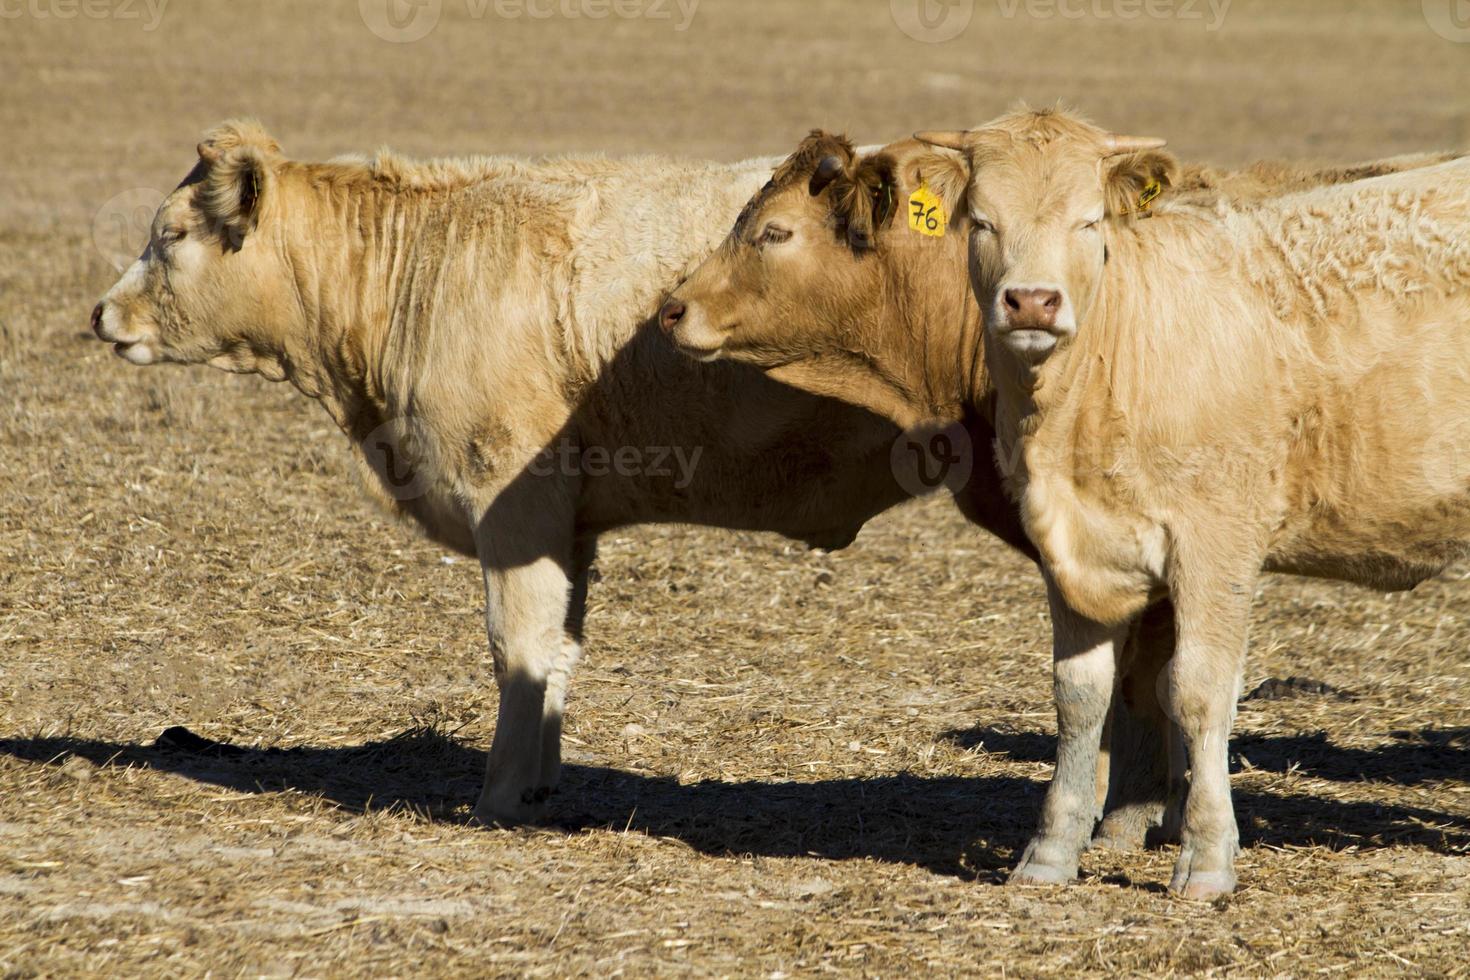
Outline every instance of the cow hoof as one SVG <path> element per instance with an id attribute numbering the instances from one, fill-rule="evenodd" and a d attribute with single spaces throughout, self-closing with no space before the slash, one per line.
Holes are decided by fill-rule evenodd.
<path id="1" fill-rule="evenodd" d="M 1058 885 L 1070 883 L 1076 878 L 1076 869 L 1060 867 L 1032 862 L 1025 862 L 1012 871 L 1008 879 L 1009 885 Z"/>
<path id="2" fill-rule="evenodd" d="M 1170 886 L 1170 892 L 1176 896 L 1188 901 L 1207 902 L 1230 895 L 1235 891 L 1237 880 L 1233 871 L 1216 871 L 1214 872 L 1190 872 L 1182 876 L 1177 875 Z"/>
<path id="3" fill-rule="evenodd" d="M 545 802 L 552 790 L 544 787 L 537 789 L 527 789 L 512 801 L 481 799 L 474 809 L 473 814 L 475 821 L 487 827 L 510 828 L 536 823 L 544 816 Z"/>
<path id="4" fill-rule="evenodd" d="M 1009 876 L 1008 883 L 1015 885 L 1056 885 L 1071 882 L 1077 877 L 1079 848 L 1071 848 L 1040 836 L 1029 843 L 1016 867 Z"/>
<path id="5" fill-rule="evenodd" d="M 1067 884 L 1076 878 L 1076 871 L 1052 866 L 1032 863 L 1017 867 L 1008 877 L 1008 884 L 1025 886 L 1030 885 L 1056 885 Z"/>

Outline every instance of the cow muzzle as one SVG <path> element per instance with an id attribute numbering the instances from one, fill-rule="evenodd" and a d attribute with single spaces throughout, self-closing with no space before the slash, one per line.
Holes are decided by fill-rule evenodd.
<path id="1" fill-rule="evenodd" d="M 1004 288 L 999 291 L 993 316 L 996 338 L 1008 349 L 1027 360 L 1039 360 L 1049 354 L 1061 340 L 1072 337 L 1076 331 L 1075 316 L 1065 290 L 1049 285 L 1023 285 Z"/>
<path id="2" fill-rule="evenodd" d="M 154 345 L 155 338 L 151 331 L 142 330 L 134 325 L 125 325 L 117 305 L 104 300 L 94 307 L 90 321 L 92 331 L 100 340 L 113 344 L 114 352 L 120 357 L 136 365 L 146 365 L 154 363 L 158 360 Z"/>
<path id="3" fill-rule="evenodd" d="M 729 329 L 721 330 L 712 327 L 709 320 L 701 306 L 675 297 L 668 300 L 657 315 L 660 328 L 683 353 L 699 361 L 706 362 L 715 360 L 720 357 Z"/>

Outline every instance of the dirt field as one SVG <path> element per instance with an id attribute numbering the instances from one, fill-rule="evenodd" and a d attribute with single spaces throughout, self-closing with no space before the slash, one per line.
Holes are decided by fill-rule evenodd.
<path id="1" fill-rule="evenodd" d="M 547 828 L 494 832 L 468 824 L 495 716 L 477 572 L 377 514 L 350 476 L 346 442 L 319 409 L 288 388 L 197 369 L 131 369 L 89 337 L 85 315 L 110 282 L 126 204 L 169 189 L 189 168 L 200 131 L 231 114 L 258 115 L 294 156 L 317 157 L 389 144 L 410 154 L 654 150 L 728 159 L 787 149 L 816 124 L 871 142 L 984 119 L 1018 99 L 1068 99 L 1115 129 L 1168 135 L 1181 156 L 1229 164 L 1269 155 L 1343 160 L 1470 144 L 1470 43 L 1455 42 L 1450 1 L 1235 0 L 1214 31 L 1208 4 L 1163 4 L 1175 16 L 1121 19 L 1129 4 L 1089 0 L 1079 20 L 1018 0 L 979 0 L 963 34 L 934 44 L 907 37 L 883 0 L 703 0 L 684 31 L 676 3 L 666 19 L 504 17 L 468 0 L 444 0 L 435 30 L 410 44 L 380 40 L 354 4 L 171 2 L 156 19 L 134 0 L 93 0 L 71 20 L 67 0 L 0 3 L 0 662 L 0 975 L 588 975 L 1009 974 L 1470 975 L 1470 567 L 1400 596 L 1279 578 L 1262 588 L 1246 686 L 1293 674 L 1331 681 L 1354 695 L 1246 701 L 1237 726 L 1235 788 L 1244 844 L 1239 895 L 1216 906 L 1189 906 L 1162 894 L 1174 853 L 1087 854 L 1082 882 L 1066 889 L 1010 890 L 999 885 L 1034 821 L 1053 751 L 1047 620 L 1035 572 L 934 498 L 880 517 L 848 551 L 824 557 L 771 537 L 671 527 L 634 528 L 605 539 L 567 728 L 568 773 Z M 201 759 L 149 747 L 172 724 L 241 746 L 290 750 Z"/>

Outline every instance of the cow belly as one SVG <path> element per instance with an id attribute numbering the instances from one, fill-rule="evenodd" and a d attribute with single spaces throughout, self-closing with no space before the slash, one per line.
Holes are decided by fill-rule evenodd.
<path id="1" fill-rule="evenodd" d="M 1380 589 L 1409 589 L 1470 553 L 1470 322 L 1457 322 L 1458 310 L 1431 303 L 1412 317 L 1401 310 L 1381 316 L 1394 327 L 1391 337 L 1366 350 L 1334 352 L 1334 371 L 1299 415 L 1300 426 L 1289 462 L 1288 512 L 1296 516 L 1277 534 L 1268 569 L 1345 580 Z"/>
<path id="2" fill-rule="evenodd" d="M 1387 509 L 1382 506 L 1319 513 L 1296 542 L 1273 550 L 1265 568 L 1270 571 L 1342 580 L 1385 591 L 1407 590 L 1438 574 L 1457 561 L 1470 555 L 1470 493 L 1456 497 L 1443 497 L 1417 507 Z"/>

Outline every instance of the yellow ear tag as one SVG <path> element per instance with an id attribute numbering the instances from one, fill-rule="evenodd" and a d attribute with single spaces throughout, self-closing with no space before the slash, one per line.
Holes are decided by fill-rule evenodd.
<path id="1" fill-rule="evenodd" d="M 1136 211 L 1147 211 L 1151 205 L 1163 192 L 1162 184 L 1156 179 L 1151 179 L 1145 186 L 1140 195 Z"/>
<path id="2" fill-rule="evenodd" d="M 942 200 L 933 193 L 924 183 L 910 195 L 908 202 L 908 225 L 911 230 L 930 237 L 943 237 L 947 227 L 947 219 Z"/>

